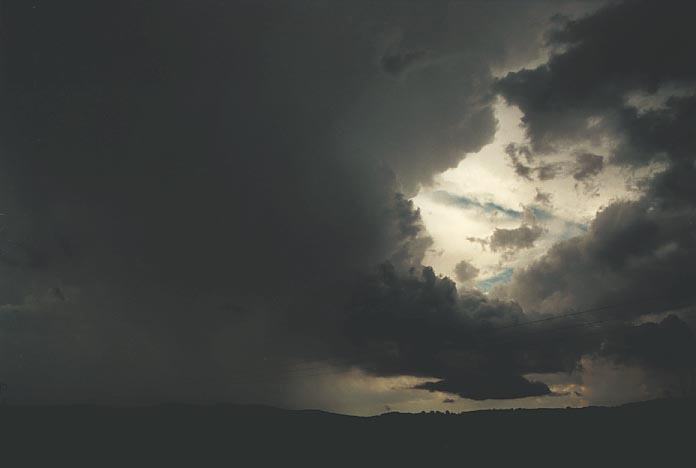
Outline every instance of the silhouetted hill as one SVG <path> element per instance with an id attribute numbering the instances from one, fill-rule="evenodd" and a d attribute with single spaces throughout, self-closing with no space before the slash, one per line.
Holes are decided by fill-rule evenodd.
<path id="1" fill-rule="evenodd" d="M 379 461 L 407 461 L 431 464 L 438 460 L 464 465 L 515 463 L 551 465 L 563 465 L 579 463 L 603 466 L 641 462 L 664 466 L 692 466 L 694 437 L 693 430 L 696 402 L 693 398 L 642 402 L 613 408 L 595 407 L 579 409 L 497 410 L 457 414 L 427 413 L 414 414 L 390 413 L 373 417 L 354 417 L 318 411 L 294 411 L 262 406 L 217 405 L 203 406 L 177 404 L 122 408 L 95 406 L 7 406 L 0 408 L 3 457 L 19 457 L 30 464 L 67 462 L 101 466 L 112 464 L 122 466 L 162 466 L 174 463 L 188 466 L 231 465 L 244 459 L 244 466 L 291 461 L 327 465 L 344 464 L 368 466 Z"/>

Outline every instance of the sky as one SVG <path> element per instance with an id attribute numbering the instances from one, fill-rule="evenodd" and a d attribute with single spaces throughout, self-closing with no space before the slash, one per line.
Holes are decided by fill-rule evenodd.
<path id="1" fill-rule="evenodd" d="M 14 404 L 216 402 L 255 403 L 365 415 L 383 412 L 603 405 L 692 393 L 696 390 L 695 281 L 696 69 L 693 60 L 693 5 L 679 1 L 381 1 L 183 0 L 123 1 L 107 6 L 84 0 L 62 2 L 11 0 L 0 3 L 0 327 L 0 380 L 8 385 L 4 397 Z"/>

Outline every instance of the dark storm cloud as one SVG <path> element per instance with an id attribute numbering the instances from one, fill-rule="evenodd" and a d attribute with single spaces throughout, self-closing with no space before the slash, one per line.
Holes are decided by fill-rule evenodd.
<path id="1" fill-rule="evenodd" d="M 634 331 L 619 319 L 606 325 L 596 325 L 594 316 L 582 315 L 553 316 L 524 311 L 514 302 L 492 299 L 481 292 L 469 290 L 457 291 L 453 282 L 446 277 L 438 276 L 428 267 L 420 273 L 400 274 L 387 264 L 362 287 L 347 318 L 342 339 L 334 342 L 334 355 L 345 357 L 339 363 L 346 366 L 357 363 L 365 370 L 376 375 L 411 375 L 429 378 L 428 382 L 416 385 L 418 389 L 447 393 L 475 400 L 520 398 L 531 396 L 556 395 L 547 384 L 532 378 L 528 374 L 565 373 L 581 370 L 580 359 L 584 356 L 599 355 L 609 342 L 618 343 Z"/>
<path id="2" fill-rule="evenodd" d="M 431 275 L 416 280 L 423 254 L 431 242 L 408 195 L 491 140 L 495 130 L 491 65 L 505 66 L 509 43 L 535 45 L 539 6 L 473 4 L 460 12 L 444 4 L 341 2 L 337 3 L 240 2 L 124 1 L 107 7 L 89 2 L 2 2 L 1 162 L 3 230 L 0 296 L 0 373 L 24 401 L 125 399 L 132 400 L 282 398 L 281 390 L 238 385 L 248 371 L 266 372 L 267 359 L 352 357 L 354 364 L 382 372 L 396 371 L 446 378 L 455 376 L 450 363 L 440 372 L 437 358 L 406 353 L 393 366 L 376 365 L 338 345 L 345 334 L 345 304 L 355 302 L 353 290 L 381 263 L 387 260 L 404 286 L 403 304 L 416 313 L 418 299 L 404 289 L 445 291 L 433 307 L 445 309 L 426 320 L 431 327 L 414 345 L 442 346 L 434 332 L 465 320 L 447 308 L 453 293 L 446 282 Z M 418 334 L 410 319 L 377 305 L 378 312 L 348 336 L 386 343 L 393 330 L 398 343 L 408 349 L 407 337 Z M 476 299 L 457 307 L 518 311 L 513 306 Z M 533 53 L 515 45 L 521 58 Z M 499 373 L 517 375 L 515 365 Z"/>
<path id="3" fill-rule="evenodd" d="M 524 320 L 524 313 L 515 303 L 491 300 L 477 290 L 457 292 L 454 282 L 446 277 L 437 277 L 431 268 L 424 268 L 421 274 L 400 275 L 388 263 L 361 288 L 361 294 L 357 295 L 350 314 L 347 319 L 345 343 L 348 362 L 361 362 L 364 369 L 377 375 L 396 375 L 405 374 L 440 379 L 434 382 L 421 384 L 417 388 L 454 394 L 473 399 L 503 399 L 550 394 L 549 388 L 545 384 L 528 381 L 523 375 L 533 369 L 567 369 L 559 357 L 550 360 L 532 352 L 521 356 L 517 351 L 519 342 L 490 346 L 491 341 L 510 338 L 490 334 L 489 330 L 517 324 Z"/>
<path id="4" fill-rule="evenodd" d="M 0 265 L 0 372 L 23 400 L 129 401 L 264 399 L 284 401 L 283 387 L 255 385 L 250 375 L 273 381 L 283 375 L 283 365 L 298 360 L 327 362 L 340 368 L 356 366 L 373 375 L 412 375 L 437 380 L 421 387 L 478 399 L 550 395 L 549 387 L 524 376 L 532 373 L 572 371 L 583 354 L 598 350 L 603 338 L 573 332 L 561 342 L 534 334 L 498 331 L 568 306 L 622 298 L 650 288 L 672 294 L 673 304 L 691 296 L 684 282 L 693 264 L 694 239 L 688 226 L 693 189 L 685 170 L 664 172 L 650 187 L 653 199 L 607 207 L 586 236 L 560 244 L 538 263 L 516 275 L 510 289 L 522 305 L 464 289 L 420 264 L 431 243 L 416 207 L 407 198 L 421 185 L 489 142 L 495 130 L 491 66 L 504 66 L 512 49 L 534 45 L 540 15 L 549 5 L 490 2 L 429 6 L 425 3 L 319 4 L 276 2 L 122 2 L 108 7 L 78 0 L 72 8 L 51 3 L 2 2 L 1 212 L 7 212 Z M 637 129 L 629 140 L 634 147 L 639 137 L 656 141 L 654 148 L 676 154 L 675 138 L 686 136 L 687 125 L 669 126 L 669 118 L 690 118 L 691 102 L 681 99 L 658 111 L 612 114 L 610 122 Z M 462 198 L 456 202 L 521 219 L 528 232 L 499 234 L 497 244 L 515 249 L 533 242 L 538 227 L 522 212 Z M 534 106 L 521 106 L 530 128 L 536 128 Z M 487 284 L 505 281 L 512 271 L 506 270 Z M 523 80 L 520 90 L 545 86 Z M 553 41 L 573 43 L 560 30 Z M 621 311 L 629 317 L 656 309 Z M 567 31 L 584 29 L 581 22 L 568 24 Z M 583 325 L 569 318 L 560 325 Z M 562 90 L 541 94 L 564 97 Z M 550 325 L 533 330 L 551 333 Z M 548 175 L 535 166 L 537 178 Z"/>
<path id="5" fill-rule="evenodd" d="M 696 338 L 690 326 L 675 315 L 670 315 L 659 322 L 642 324 L 622 333 L 610 333 L 601 348 L 600 355 L 622 365 L 641 367 L 648 376 L 649 381 L 660 384 L 663 395 L 692 395 L 696 390 Z"/>
<path id="6" fill-rule="evenodd" d="M 637 364 L 643 367 L 662 370 L 686 371 L 688 372 L 696 370 L 696 337 L 693 332 L 685 322 L 674 315 L 670 315 L 658 323 L 646 323 L 638 326 L 629 333 L 624 333 L 610 338 L 602 349 L 602 354 L 610 356 L 619 362 L 627 364 Z"/>
<path id="7" fill-rule="evenodd" d="M 239 368 L 254 368 L 265 354 L 294 354 L 297 340 L 281 332 L 304 324 L 306 331 L 320 333 L 324 323 L 308 328 L 317 310 L 343 302 L 353 279 L 385 259 L 404 269 L 418 264 L 430 242 L 410 201 L 399 195 L 398 159 L 390 159 L 388 168 L 370 153 L 351 151 L 343 141 L 359 131 L 357 120 L 344 125 L 354 103 L 365 93 L 412 86 L 408 78 L 395 84 L 372 61 L 379 29 L 372 15 L 388 16 L 388 10 L 357 5 L 352 17 L 345 10 L 267 2 L 200 3 L 158 1 L 145 7 L 134 1 L 99 9 L 90 2 L 76 2 L 75 8 L 42 3 L 3 3 L 3 77 L 2 81 L 3 210 L 13 215 L 3 218 L 2 275 L 13 279 L 2 288 L 3 302 L 42 311 L 36 288 L 74 288 L 62 306 L 72 319 L 28 330 L 22 338 L 3 327 L 2 373 L 24 398 L 64 399 L 72 396 L 54 386 L 75 390 L 74 399 L 113 387 L 133 398 L 224 394 Z M 420 142 L 418 119 L 429 125 L 446 125 L 435 107 L 427 116 L 390 114 L 389 101 L 372 101 L 395 125 L 392 135 L 407 145 Z M 115 379 L 118 374 L 130 375 L 136 384 L 130 391 Z M 419 75 L 419 98 L 427 101 L 428 81 Z M 201 378 L 211 381 L 205 389 L 192 383 Z M 71 339 L 78 322 L 82 340 Z M 468 109 L 459 102 L 458 115 L 466 117 Z M 409 127 L 410 135 L 397 130 L 400 123 Z M 423 161 L 424 179 L 429 178 L 428 163 Z M 487 113 L 484 103 L 475 113 Z M 272 339 L 274 346 L 258 345 Z"/>
<path id="8" fill-rule="evenodd" d="M 543 152 L 568 142 L 587 142 L 599 136 L 625 129 L 624 137 L 629 139 L 618 148 L 614 157 L 623 162 L 642 162 L 655 156 L 655 145 L 646 142 L 638 128 L 643 127 L 650 134 L 675 132 L 684 125 L 677 120 L 675 125 L 659 125 L 653 130 L 649 130 L 654 112 L 640 117 L 636 110 L 626 105 L 625 98 L 632 92 L 643 92 L 653 94 L 664 84 L 691 84 L 696 78 L 696 68 L 690 58 L 694 32 L 689 19 L 693 16 L 694 6 L 688 2 L 676 2 L 629 1 L 603 9 L 597 13 L 563 25 L 549 36 L 549 43 L 562 52 L 553 55 L 548 63 L 533 69 L 525 69 L 508 75 L 498 82 L 497 88 L 508 101 L 522 109 L 527 132 L 534 150 Z M 675 99 L 674 104 L 681 103 L 682 99 Z"/>

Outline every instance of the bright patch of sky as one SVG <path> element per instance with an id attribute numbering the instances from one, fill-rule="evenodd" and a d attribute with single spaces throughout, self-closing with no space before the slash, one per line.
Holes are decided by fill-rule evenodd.
<path id="1" fill-rule="evenodd" d="M 513 268 L 506 268 L 499 273 L 482 280 L 477 283 L 477 287 L 481 290 L 487 292 L 497 285 L 506 283 L 511 279 L 513 272 Z"/>
<path id="2" fill-rule="evenodd" d="M 458 166 L 439 175 L 431 186 L 422 188 L 413 200 L 420 209 L 426 227 L 435 243 L 426 256 L 425 263 L 434 267 L 437 272 L 454 278 L 454 267 L 464 259 L 481 271 L 474 282 L 482 291 L 488 291 L 495 285 L 509 281 L 515 269 L 522 268 L 541 256 L 556 242 L 583 234 L 599 209 L 617 199 L 636 199 L 639 194 L 635 182 L 655 168 L 639 173 L 607 164 L 599 174 L 585 181 L 573 179 L 573 165 L 577 148 L 558 154 L 537 157 L 537 162 L 559 165 L 557 177 L 547 180 L 529 180 L 517 175 L 504 148 L 510 143 L 524 145 L 526 140 L 519 110 L 508 106 L 501 100 L 496 105 L 495 111 L 499 124 L 494 141 L 475 154 L 468 155 Z M 515 229 L 530 221 L 542 227 L 544 231 L 531 247 L 511 252 L 492 251 L 486 243 L 496 229 Z M 603 156 L 608 156 L 608 147 L 581 148 Z M 533 221 L 525 214 L 525 210 L 533 215 Z"/>
<path id="3" fill-rule="evenodd" d="M 297 380 L 288 389 L 291 394 L 294 408 L 320 407 L 326 410 L 346 414 L 368 416 L 392 411 L 415 412 L 435 410 L 457 412 L 487 409 L 583 407 L 590 405 L 614 405 L 649 398 L 655 390 L 643 385 L 642 371 L 637 368 L 626 367 L 586 357 L 582 359 L 583 372 L 551 374 L 531 374 L 524 377 L 547 382 L 553 394 L 549 396 L 531 397 L 509 400 L 492 400 L 476 401 L 441 392 L 430 392 L 414 389 L 417 384 L 438 379 L 403 376 L 387 377 L 374 377 L 356 369 L 339 372 L 327 368 L 325 373 L 321 373 Z M 617 393 L 614 388 L 618 385 L 625 389 L 626 393 Z"/>

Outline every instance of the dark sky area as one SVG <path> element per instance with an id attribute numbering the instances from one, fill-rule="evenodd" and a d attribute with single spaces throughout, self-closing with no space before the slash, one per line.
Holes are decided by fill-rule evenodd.
<path id="1" fill-rule="evenodd" d="M 605 382 L 594 371 L 600 364 L 617 375 L 630 375 L 643 396 L 661 396 L 689 391 L 696 367 L 696 182 L 696 115 L 695 6 L 685 1 L 412 1 L 125 0 L 116 2 L 2 0 L 0 8 L 0 379 L 8 384 L 8 398 L 21 403 L 72 402 L 116 403 L 250 401 L 286 406 L 317 406 L 359 413 L 383 406 L 472 402 L 550 405 L 570 397 L 585 405 L 601 385 L 614 401 L 631 399 L 636 393 L 618 380 Z M 455 275 L 430 267 L 424 258 L 434 243 L 414 197 L 441 174 L 494 141 L 498 127 L 497 104 L 519 109 L 526 141 L 500 154 L 531 187 L 558 176 L 565 162 L 548 159 L 568 152 L 570 184 L 583 186 L 610 169 L 638 175 L 631 197 L 611 199 L 599 209 L 581 234 L 561 240 L 488 291 L 472 284 L 480 269 L 463 259 Z M 520 209 L 518 229 L 496 228 L 480 245 L 505 259 L 533 245 L 546 230 L 538 210 Z M 537 189 L 537 201 L 553 216 L 553 194 Z M 374 382 L 395 382 L 374 401 Z"/>

